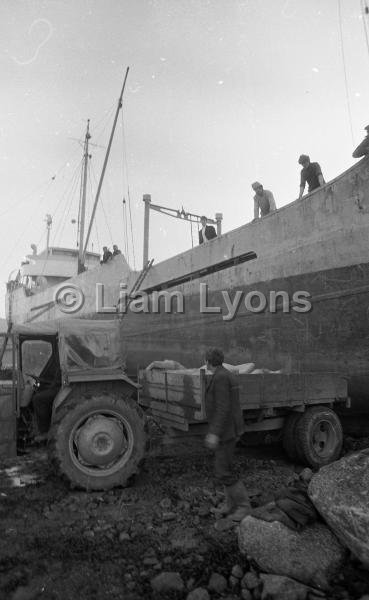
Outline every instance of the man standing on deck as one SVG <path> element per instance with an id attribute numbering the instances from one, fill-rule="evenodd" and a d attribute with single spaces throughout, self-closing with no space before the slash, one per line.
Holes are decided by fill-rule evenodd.
<path id="1" fill-rule="evenodd" d="M 355 158 L 361 158 L 361 157 L 369 155 L 369 125 L 364 128 L 366 130 L 367 134 L 365 138 L 364 139 L 354 151 L 352 155 L 354 159 Z"/>
<path id="2" fill-rule="evenodd" d="M 113 258 L 113 255 L 111 251 L 105 246 L 103 248 L 103 256 L 101 262 L 100 260 L 100 264 L 104 264 L 106 263 Z"/>
<path id="3" fill-rule="evenodd" d="M 202 216 L 200 220 L 201 222 L 202 228 L 199 232 L 199 244 L 203 244 L 204 242 L 209 241 L 212 239 L 216 238 L 217 236 L 215 229 L 212 225 L 207 225 L 207 220 L 206 216 Z"/>
<path id="4" fill-rule="evenodd" d="M 215 348 L 210 348 L 206 354 L 207 367 L 213 374 L 207 387 L 205 401 L 207 418 L 209 425 L 209 429 L 205 439 L 205 445 L 215 453 L 215 479 L 224 486 L 225 496 L 225 501 L 223 505 L 214 511 L 223 516 L 227 515 L 234 521 L 240 521 L 250 512 L 251 508 L 248 495 L 242 481 L 238 480 L 233 471 L 233 458 L 236 442 L 244 431 L 244 421 L 239 399 L 239 389 L 233 375 L 223 366 L 224 356 L 222 350 Z"/>
<path id="5" fill-rule="evenodd" d="M 254 220 L 259 219 L 259 209 L 260 211 L 260 217 L 263 217 L 272 212 L 276 210 L 276 204 L 272 192 L 268 190 L 264 190 L 263 185 L 257 181 L 252 184 L 252 189 L 256 192 L 254 196 Z"/>
<path id="6" fill-rule="evenodd" d="M 325 184 L 320 165 L 316 162 L 310 163 L 310 157 L 302 154 L 299 158 L 298 163 L 303 167 L 301 171 L 300 191 L 299 200 L 303 195 L 306 183 L 308 183 L 308 191 L 309 193 L 316 189 Z"/>

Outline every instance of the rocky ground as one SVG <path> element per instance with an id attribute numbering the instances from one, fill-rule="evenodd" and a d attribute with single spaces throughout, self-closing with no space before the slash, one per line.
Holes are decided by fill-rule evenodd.
<path id="1" fill-rule="evenodd" d="M 256 565 L 248 562 L 238 549 L 235 529 L 217 530 L 211 508 L 221 500 L 221 496 L 214 488 L 211 477 L 211 458 L 209 454 L 157 457 L 146 460 L 143 470 L 131 487 L 102 493 L 72 490 L 51 472 L 44 451 L 38 449 L 31 454 L 9 462 L 0 474 L 0 509 L 2 532 L 0 539 L 0 598 L 5 600 L 29 600 L 41 598 L 46 600 L 139 599 L 172 599 L 207 600 L 215 598 L 255 600 L 268 597 L 263 590 L 263 582 Z M 285 485 L 296 469 L 285 458 L 279 447 L 259 449 L 239 448 L 237 454 L 237 466 L 256 506 L 270 500 L 274 492 Z M 310 598 L 358 599 L 369 593 L 369 573 L 353 560 L 348 560 L 328 594 L 313 592 Z M 350 449 L 358 443 L 350 441 Z"/>

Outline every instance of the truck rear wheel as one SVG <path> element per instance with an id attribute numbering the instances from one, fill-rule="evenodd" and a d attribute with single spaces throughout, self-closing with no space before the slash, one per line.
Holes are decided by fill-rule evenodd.
<path id="1" fill-rule="evenodd" d="M 335 412 L 329 408 L 322 406 L 309 407 L 300 418 L 296 425 L 296 443 L 299 454 L 305 463 L 314 468 L 318 468 L 336 460 L 339 456 L 342 450 L 343 436 L 342 427 L 339 419 Z"/>
<path id="2" fill-rule="evenodd" d="M 296 439 L 296 427 L 301 417 L 301 413 L 295 412 L 291 412 L 286 419 L 283 429 L 282 436 L 282 444 L 285 451 L 288 457 L 293 461 L 297 461 L 301 462 L 301 457 L 297 446 Z"/>
<path id="3" fill-rule="evenodd" d="M 73 397 L 64 404 L 56 415 L 54 424 L 49 436 L 52 459 L 57 468 L 74 486 L 92 490 L 104 490 L 126 485 L 130 477 L 138 472 L 139 465 L 143 458 L 145 450 L 145 441 L 144 420 L 142 411 L 131 398 L 107 393 L 96 395 L 84 395 Z"/>

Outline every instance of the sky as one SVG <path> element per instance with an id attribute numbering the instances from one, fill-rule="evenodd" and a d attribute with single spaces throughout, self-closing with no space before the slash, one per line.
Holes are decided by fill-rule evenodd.
<path id="1" fill-rule="evenodd" d="M 117 128 L 91 238 L 94 252 L 116 243 L 126 252 L 132 267 L 141 268 L 143 237 L 143 194 L 151 194 L 153 203 L 214 218 L 215 212 L 223 212 L 223 232 L 233 229 L 253 219 L 252 181 L 258 180 L 274 193 L 278 208 L 299 197 L 299 154 L 304 153 L 320 163 L 326 182 L 353 165 L 352 150 L 365 137 L 364 127 L 369 124 L 369 55 L 364 24 L 369 28 L 369 16 L 362 16 L 366 0 L 119 0 L 2 0 L 0 7 L 0 57 L 1 79 L 0 112 L 0 316 L 4 316 L 5 284 L 11 271 L 17 268 L 33 242 L 42 250 L 46 242 L 45 214 L 52 214 L 51 244 L 65 247 L 76 246 L 82 143 L 88 118 L 90 122 L 91 154 L 88 184 L 88 216 L 91 209 L 126 68 L 130 69 Z M 151 212 L 149 257 L 158 262 L 187 249 L 197 242 L 197 225 L 192 230 L 189 224 Z M 126 200 L 125 219 L 122 198 Z"/>

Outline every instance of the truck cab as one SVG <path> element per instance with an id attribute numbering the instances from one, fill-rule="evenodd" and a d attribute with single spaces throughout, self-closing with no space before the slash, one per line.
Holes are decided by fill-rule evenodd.
<path id="1" fill-rule="evenodd" d="M 44 322 L 14 327 L 11 337 L 13 348 L 13 376 L 10 404 L 16 434 L 22 436 L 23 441 L 46 441 L 51 460 L 59 471 L 75 486 L 90 489 L 108 489 L 117 485 L 124 485 L 137 470 L 145 449 L 144 416 L 137 402 L 138 385 L 125 374 L 125 351 L 117 321 L 73 320 L 63 319 L 56 321 Z"/>

